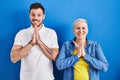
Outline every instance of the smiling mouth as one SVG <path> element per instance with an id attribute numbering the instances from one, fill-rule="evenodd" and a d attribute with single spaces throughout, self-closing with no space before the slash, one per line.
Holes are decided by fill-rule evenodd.
<path id="1" fill-rule="evenodd" d="M 84 34 L 77 34 L 81 36 L 82 35 Z"/>
<path id="2" fill-rule="evenodd" d="M 39 21 L 34 21 L 32 22 L 37 23 Z"/>
<path id="3" fill-rule="evenodd" d="M 34 22 L 39 20 L 32 20 Z"/>
<path id="4" fill-rule="evenodd" d="M 32 23 L 35 24 L 39 24 L 39 21 L 37 20 L 32 20 Z"/>

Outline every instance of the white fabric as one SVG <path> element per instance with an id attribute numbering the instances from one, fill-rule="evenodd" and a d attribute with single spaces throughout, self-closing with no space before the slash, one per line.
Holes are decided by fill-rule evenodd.
<path id="1" fill-rule="evenodd" d="M 45 56 L 42 52 L 38 45 L 35 45 L 31 50 L 28 55 L 21 60 L 21 67 L 20 76 L 20 80 L 54 80 L 53 72 L 53 68 L 52 61 Z M 45 44 L 50 48 L 58 48 L 58 44 L 56 32 L 54 30 L 44 27 L 44 24 L 43 26 L 39 32 L 40 37 L 41 39 L 44 43 Z M 29 43 L 30 39 L 31 41 L 33 31 L 34 29 L 33 30 L 32 25 L 30 28 L 24 29 L 18 32 L 15 38 L 14 45 L 19 45 L 24 46 Z"/>

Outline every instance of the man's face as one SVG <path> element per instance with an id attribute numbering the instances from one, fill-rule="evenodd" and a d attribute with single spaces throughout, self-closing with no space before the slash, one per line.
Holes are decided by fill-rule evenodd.
<path id="1" fill-rule="evenodd" d="M 39 27 L 42 23 L 43 20 L 45 16 L 43 13 L 42 9 L 40 8 L 36 9 L 31 9 L 30 14 L 30 20 L 34 28 L 35 28 Z"/>

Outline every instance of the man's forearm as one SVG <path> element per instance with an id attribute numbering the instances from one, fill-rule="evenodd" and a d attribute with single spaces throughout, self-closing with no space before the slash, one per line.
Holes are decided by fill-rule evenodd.
<path id="1" fill-rule="evenodd" d="M 19 49 L 13 50 L 12 49 L 11 58 L 12 62 L 14 63 L 18 61 L 28 55 L 28 53 L 34 45 L 30 42 L 31 43 L 29 43 L 25 46 Z"/>
<path id="2" fill-rule="evenodd" d="M 42 41 L 38 43 L 38 44 L 42 51 L 45 55 L 47 57 L 52 60 L 52 56 L 53 52 L 50 48 L 48 48 Z"/>

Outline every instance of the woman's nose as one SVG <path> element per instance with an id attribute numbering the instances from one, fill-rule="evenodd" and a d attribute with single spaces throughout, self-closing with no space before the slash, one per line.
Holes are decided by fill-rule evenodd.
<path id="1" fill-rule="evenodd" d="M 79 29 L 79 32 L 82 32 L 82 29 Z"/>

